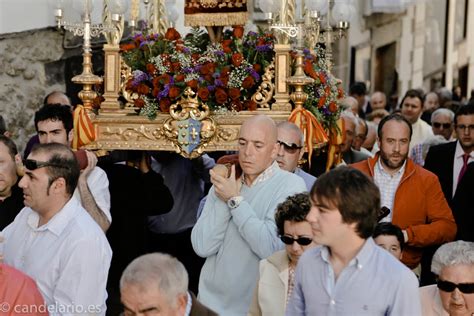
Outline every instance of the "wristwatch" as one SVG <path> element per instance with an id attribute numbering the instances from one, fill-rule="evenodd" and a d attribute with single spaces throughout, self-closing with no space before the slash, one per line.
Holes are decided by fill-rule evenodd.
<path id="1" fill-rule="evenodd" d="M 230 209 L 234 209 L 238 207 L 243 200 L 243 197 L 241 196 L 234 196 L 236 197 L 231 197 L 227 202 L 227 204 Z"/>

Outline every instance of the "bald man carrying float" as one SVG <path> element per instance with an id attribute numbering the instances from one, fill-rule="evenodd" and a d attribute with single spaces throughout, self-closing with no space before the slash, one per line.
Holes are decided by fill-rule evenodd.
<path id="1" fill-rule="evenodd" d="M 293 194 L 306 191 L 306 185 L 299 176 L 280 169 L 275 160 L 280 146 L 277 142 L 277 128 L 272 119 L 263 115 L 259 115 L 246 120 L 241 127 L 238 143 L 239 155 L 239 163 L 243 171 L 242 177 L 235 180 L 235 170 L 233 166 L 229 179 L 211 170 L 210 173 L 213 186 L 210 190 L 201 216 L 194 227 L 191 235 L 193 247 L 197 254 L 207 258 L 200 275 L 199 289 L 199 300 L 221 315 L 246 315 L 252 298 L 253 290 L 258 274 L 259 261 L 284 247 L 277 235 L 274 215 L 277 205 Z"/>

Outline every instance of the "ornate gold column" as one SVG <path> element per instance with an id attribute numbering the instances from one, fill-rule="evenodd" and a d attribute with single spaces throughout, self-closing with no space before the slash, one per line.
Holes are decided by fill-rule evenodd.
<path id="1" fill-rule="evenodd" d="M 106 99 L 101 104 L 100 113 L 119 113 L 121 112 L 118 100 L 120 88 L 120 73 L 121 63 L 120 46 L 119 48 L 120 41 L 123 35 L 124 25 L 124 19 L 116 14 L 111 14 L 108 0 L 104 0 L 103 5 L 103 25 L 111 25 L 115 26 L 114 30 L 105 33 L 104 35 L 107 41 L 103 48 L 105 57 L 104 74 L 104 92 L 103 97 Z"/>
<path id="2" fill-rule="evenodd" d="M 291 58 L 290 54 L 291 46 L 290 44 L 275 44 L 275 92 L 274 96 L 275 102 L 272 106 L 272 110 L 281 111 L 291 111 L 292 107 L 290 101 L 290 94 L 289 87 L 287 83 L 287 78 L 291 76 Z"/>

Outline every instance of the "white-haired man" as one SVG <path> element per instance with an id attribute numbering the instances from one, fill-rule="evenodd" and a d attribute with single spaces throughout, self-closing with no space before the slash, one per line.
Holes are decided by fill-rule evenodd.
<path id="1" fill-rule="evenodd" d="M 217 314 L 200 303 L 193 294 L 188 292 L 188 275 L 182 263 L 175 258 L 167 254 L 157 253 L 152 253 L 141 256 L 132 261 L 123 272 L 120 282 L 121 301 L 124 307 L 124 316 L 151 315 L 184 316 L 213 316 Z"/>

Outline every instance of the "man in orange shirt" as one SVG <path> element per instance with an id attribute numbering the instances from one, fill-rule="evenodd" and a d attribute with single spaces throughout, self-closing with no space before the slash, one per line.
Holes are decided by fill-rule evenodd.
<path id="1" fill-rule="evenodd" d="M 381 192 L 381 204 L 390 210 L 389 214 L 381 220 L 393 223 L 402 229 L 406 245 L 403 251 L 402 260 L 407 266 L 413 269 L 417 267 L 420 262 L 422 252 L 424 247 L 443 244 L 454 239 L 456 234 L 456 225 L 450 208 L 443 194 L 438 178 L 432 173 L 415 164 L 407 155 L 412 133 L 411 124 L 402 116 L 398 114 L 392 114 L 383 119 L 380 123 L 378 129 L 378 141 L 380 150 L 375 157 L 351 165 L 373 178 Z"/>

